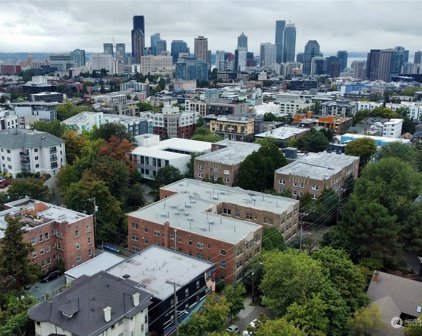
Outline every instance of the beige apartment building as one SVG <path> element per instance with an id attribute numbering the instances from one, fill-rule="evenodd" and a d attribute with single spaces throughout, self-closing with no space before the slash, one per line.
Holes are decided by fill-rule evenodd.
<path id="1" fill-rule="evenodd" d="M 287 190 L 291 191 L 293 198 L 300 198 L 306 193 L 310 193 L 313 199 L 317 199 L 322 194 L 323 190 L 329 188 L 334 190 L 340 192 L 349 176 L 358 177 L 359 157 L 342 154 L 323 152 L 320 153 L 311 153 L 307 154 L 293 162 L 275 171 L 274 190 L 278 192 L 282 192 Z"/>

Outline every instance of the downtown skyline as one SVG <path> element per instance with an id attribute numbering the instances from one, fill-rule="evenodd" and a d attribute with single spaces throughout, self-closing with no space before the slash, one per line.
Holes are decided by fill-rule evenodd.
<path id="1" fill-rule="evenodd" d="M 160 2 L 152 0 L 141 4 L 130 1 L 117 2 L 113 1 L 90 1 L 86 3 L 79 1 L 63 1 L 59 5 L 54 2 L 37 0 L 32 2 L 22 1 L 15 3 L 8 1 L 1 1 L 4 5 L 0 14 L 0 52 L 64 52 L 78 48 L 93 52 L 100 52 L 104 42 L 126 43 L 128 53 L 131 43 L 132 16 L 142 14 L 145 18 L 146 45 L 149 46 L 149 37 L 155 33 L 161 33 L 161 38 L 167 40 L 168 47 L 172 40 L 185 40 L 193 51 L 195 37 L 202 35 L 208 38 L 208 48 L 214 52 L 218 50 L 235 51 L 238 36 L 243 30 L 248 37 L 248 49 L 258 54 L 261 43 L 275 43 L 275 20 L 285 20 L 295 24 L 297 32 L 296 53 L 302 52 L 307 41 L 314 39 L 318 41 L 324 54 L 335 54 L 337 50 L 348 50 L 354 52 L 366 52 L 372 48 L 386 48 L 401 44 L 412 53 L 421 49 L 420 36 L 422 28 L 418 23 L 417 13 L 422 9 L 422 5 L 415 1 L 370 1 L 366 2 L 334 1 L 308 1 L 291 3 L 286 1 L 271 1 L 256 3 L 249 1 L 194 1 Z"/>

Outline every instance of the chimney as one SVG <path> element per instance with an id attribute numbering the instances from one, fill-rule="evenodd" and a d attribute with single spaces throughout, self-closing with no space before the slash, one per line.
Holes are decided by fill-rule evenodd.
<path id="1" fill-rule="evenodd" d="M 105 322 L 110 322 L 111 320 L 111 308 L 112 307 L 108 306 L 103 309 L 104 314 L 104 318 Z"/>
<path id="2" fill-rule="evenodd" d="M 373 277 L 373 281 L 378 282 L 380 281 L 379 275 L 379 271 L 374 271 Z"/>
<path id="3" fill-rule="evenodd" d="M 133 304 L 136 308 L 139 305 L 140 301 L 140 293 L 134 293 L 132 296 Z"/>

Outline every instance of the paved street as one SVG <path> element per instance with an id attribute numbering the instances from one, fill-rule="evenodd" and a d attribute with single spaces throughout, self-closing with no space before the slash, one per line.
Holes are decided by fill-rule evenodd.
<path id="1" fill-rule="evenodd" d="M 63 274 L 62 276 L 47 283 L 42 283 L 38 282 L 33 285 L 29 290 L 30 293 L 34 296 L 39 299 L 43 299 L 45 295 L 54 295 L 58 293 L 60 288 L 65 285 L 65 278 Z"/>
<path id="2" fill-rule="evenodd" d="M 241 331 L 243 331 L 252 320 L 259 318 L 261 314 L 263 314 L 271 318 L 273 318 L 273 314 L 267 309 L 264 307 L 257 305 L 251 305 L 252 302 L 251 297 L 247 297 L 244 303 L 245 307 L 243 310 L 239 312 L 237 321 L 234 321 L 234 324 L 238 325 Z"/>

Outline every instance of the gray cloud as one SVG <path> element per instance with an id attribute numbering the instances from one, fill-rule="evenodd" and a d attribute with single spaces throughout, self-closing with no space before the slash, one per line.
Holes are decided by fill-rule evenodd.
<path id="1" fill-rule="evenodd" d="M 193 0 L 189 1 L 127 0 L 54 1 L 48 0 L 0 0 L 0 51 L 67 51 L 77 48 L 81 48 L 91 51 L 102 51 L 102 43 L 111 41 L 124 42 L 130 50 L 130 33 L 133 15 L 145 15 L 148 46 L 151 33 L 161 32 L 161 37 L 168 40 L 168 48 L 172 39 L 185 39 L 193 50 L 193 37 L 200 35 L 208 36 L 210 49 L 214 51 L 218 49 L 233 51 L 236 45 L 238 35 L 243 31 L 249 36 L 249 49 L 258 52 L 260 42 L 274 42 L 275 19 L 285 19 L 295 23 L 297 30 L 297 52 L 302 51 L 307 40 L 312 39 L 318 40 L 324 53 L 328 54 L 340 49 L 355 51 L 366 51 L 372 48 L 384 48 L 401 45 L 413 51 L 421 49 L 422 26 L 419 21 L 422 11 L 422 1 L 383 1 L 379 0 L 353 1 L 344 0 L 330 1 L 315 0 L 301 1 L 274 0 L 270 1 L 230 0 Z"/>

